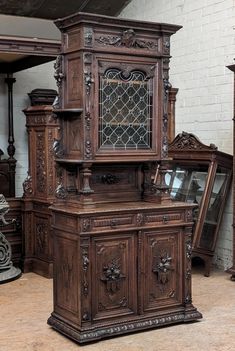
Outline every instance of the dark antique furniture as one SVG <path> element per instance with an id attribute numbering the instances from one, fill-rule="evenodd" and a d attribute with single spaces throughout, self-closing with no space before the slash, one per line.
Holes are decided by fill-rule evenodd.
<path id="1" fill-rule="evenodd" d="M 160 161 L 167 158 L 168 142 L 168 95 L 170 87 L 168 76 L 170 52 L 170 36 L 178 30 L 180 26 L 145 22 L 80 13 L 55 21 L 62 33 L 62 54 L 56 59 L 55 74 L 59 90 L 59 97 L 53 111 L 60 122 L 60 134 L 54 144 L 59 185 L 56 190 L 56 200 L 51 207 L 52 211 L 54 254 L 54 309 L 48 321 L 52 327 L 76 341 L 82 343 L 120 334 L 181 322 L 199 319 L 201 315 L 192 304 L 191 291 L 191 242 L 193 219 L 191 214 L 196 204 L 172 203 L 164 181 L 164 165 Z"/>
<path id="2" fill-rule="evenodd" d="M 234 280 L 235 282 L 235 195 L 234 191 L 235 187 L 235 122 L 234 124 L 235 118 L 235 64 L 231 65 L 227 67 L 234 73 L 234 78 L 233 97 L 233 262 L 232 267 L 231 267 L 226 271 L 231 274 L 231 280 Z"/>
<path id="3" fill-rule="evenodd" d="M 16 160 L 13 158 L 4 158 L 2 159 L 3 152 L 0 148 L 0 193 L 5 195 L 3 196 L 8 197 L 14 197 L 15 195 L 15 174 Z"/>
<path id="4" fill-rule="evenodd" d="M 24 253 L 23 264 L 24 272 L 32 271 L 48 278 L 52 277 L 53 260 L 52 253 L 51 212 L 49 208 L 55 196 L 56 182 L 56 171 L 54 161 L 53 143 L 58 137 L 58 123 L 52 112 L 52 104 L 56 97 L 57 91 L 46 89 L 35 89 L 29 95 L 33 106 L 29 107 L 24 110 L 26 117 L 26 124 L 28 135 L 29 165 L 28 176 L 24 182 L 23 211 Z"/>
<path id="5" fill-rule="evenodd" d="M 209 146 L 202 144 L 196 136 L 190 133 L 183 132 L 177 136 L 169 146 L 169 155 L 173 160 L 170 166 L 170 170 L 167 176 L 167 182 L 171 189 L 171 195 L 174 200 L 195 203 L 199 205 L 198 209 L 195 213 L 196 222 L 194 228 L 192 257 L 199 257 L 204 261 L 205 269 L 205 276 L 209 276 L 212 261 L 214 253 L 227 194 L 231 185 L 232 171 L 232 156 L 226 153 L 221 152 L 212 144 Z"/>
<path id="6" fill-rule="evenodd" d="M 22 255 L 22 247 L 25 241 L 22 234 L 22 199 L 15 197 L 15 172 L 16 168 L 15 149 L 15 144 L 13 119 L 13 86 L 16 80 L 13 76 L 13 73 L 47 62 L 51 61 L 55 59 L 60 50 L 60 41 L 26 37 L 8 36 L 0 36 L 0 73 L 6 74 L 5 83 L 7 84 L 8 92 L 8 144 L 7 149 L 8 157 L 2 157 L 3 153 L 0 149 L 0 192 L 6 197 L 10 207 L 10 211 L 7 213 L 6 218 L 10 223 L 13 218 L 17 220 L 2 229 L 3 234 L 5 235 L 11 246 L 13 263 L 17 265 L 21 265 Z M 26 243 L 29 245 L 32 244 L 31 238 L 30 243 Z"/>

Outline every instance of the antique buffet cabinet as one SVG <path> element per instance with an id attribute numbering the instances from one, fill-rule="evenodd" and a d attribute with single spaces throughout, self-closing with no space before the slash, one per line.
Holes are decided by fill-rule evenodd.
<path id="1" fill-rule="evenodd" d="M 141 22 L 82 13 L 78 13 L 55 22 L 62 33 L 62 53 L 57 59 L 55 65 L 55 76 L 58 85 L 59 95 L 53 111 L 60 124 L 60 135 L 54 143 L 59 184 L 56 190 L 56 200 L 52 206 L 54 265 L 54 310 L 47 321 L 53 328 L 80 343 L 88 342 L 115 335 L 176 323 L 200 319 L 201 315 L 192 304 L 191 291 L 191 240 L 193 221 L 192 213 L 195 205 L 182 202 L 171 202 L 164 180 L 164 167 L 159 167 L 160 161 L 167 159 L 167 111 L 169 84 L 168 77 L 170 50 L 170 36 L 181 28 L 175 25 Z"/>

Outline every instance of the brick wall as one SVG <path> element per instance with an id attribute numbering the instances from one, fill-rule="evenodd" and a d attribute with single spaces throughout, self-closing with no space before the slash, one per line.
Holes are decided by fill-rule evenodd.
<path id="1" fill-rule="evenodd" d="M 179 89 L 176 106 L 176 133 L 183 131 L 195 133 L 204 144 L 215 143 L 220 150 L 232 154 L 232 114 L 233 75 L 226 67 L 234 62 L 235 52 L 235 0 L 229 0 L 133 0 L 120 15 L 120 17 L 178 24 L 184 27 L 171 37 L 171 51 L 172 57 L 170 67 L 170 80 L 173 86 Z M 215 255 L 215 263 L 222 268 L 226 268 L 231 265 L 232 255 L 232 206 L 230 197 L 227 202 Z"/>

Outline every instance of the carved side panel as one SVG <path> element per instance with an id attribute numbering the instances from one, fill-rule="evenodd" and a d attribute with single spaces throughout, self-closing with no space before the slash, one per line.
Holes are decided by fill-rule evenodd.
<path id="1" fill-rule="evenodd" d="M 48 169 L 48 180 L 47 178 L 48 185 L 47 192 L 49 196 L 53 196 L 54 195 L 55 187 L 55 172 L 54 153 L 53 147 L 54 141 L 54 134 L 55 134 L 53 129 L 49 129 L 48 132 L 48 157 L 47 161 Z"/>
<path id="2" fill-rule="evenodd" d="M 62 233 L 59 233 L 55 231 L 54 235 L 55 243 L 54 263 L 55 291 L 60 292 L 55 297 L 55 310 L 61 311 L 61 314 L 65 313 L 71 319 L 77 321 L 78 305 L 78 276 L 79 278 L 78 265 L 77 248 L 76 241 L 71 238 L 65 238 Z"/>
<path id="3" fill-rule="evenodd" d="M 80 57 L 76 56 L 72 56 L 67 55 L 70 56 L 66 58 L 66 62 L 68 75 L 68 79 L 66 80 L 65 97 L 64 95 L 65 101 L 65 108 L 67 107 L 71 107 L 78 108 L 82 107 L 81 97 L 82 95 L 81 87 L 82 85 L 81 62 Z"/>
<path id="4" fill-rule="evenodd" d="M 35 216 L 34 218 L 34 222 L 35 242 L 35 252 L 36 256 L 42 258 L 47 259 L 52 256 L 51 255 L 51 245 L 50 230 L 51 232 L 50 225 L 50 217 L 43 217 Z"/>
<path id="5" fill-rule="evenodd" d="M 69 35 L 66 35 L 67 40 L 66 41 L 66 45 L 69 50 L 74 50 L 79 48 L 81 44 L 81 31 L 77 29 L 75 30 L 70 32 Z"/>
<path id="6" fill-rule="evenodd" d="M 46 145 L 44 135 L 44 133 L 40 131 L 36 133 L 36 176 L 35 180 L 36 186 L 36 193 L 42 194 L 46 194 L 47 184 L 47 179 L 46 158 Z"/>
<path id="7" fill-rule="evenodd" d="M 137 294 L 136 277 L 136 272 L 137 268 L 135 259 L 136 255 L 135 239 L 134 236 L 128 235 L 118 236 L 111 236 L 104 239 L 94 239 L 93 245 L 94 247 L 94 270 L 92 280 L 94 283 L 94 288 L 93 292 L 95 304 L 93 312 L 93 319 L 97 320 L 112 316 L 117 317 L 123 314 L 131 314 L 136 313 Z"/>
<path id="8" fill-rule="evenodd" d="M 145 252 L 144 257 L 144 277 L 143 281 L 144 291 L 144 310 L 149 311 L 157 309 L 161 306 L 161 308 L 170 304 L 176 304 L 180 303 L 182 299 L 180 289 L 181 282 L 180 275 L 181 270 L 179 256 L 180 258 L 180 233 L 174 230 L 165 232 L 161 230 L 161 232 L 148 232 L 144 234 L 144 248 Z"/>

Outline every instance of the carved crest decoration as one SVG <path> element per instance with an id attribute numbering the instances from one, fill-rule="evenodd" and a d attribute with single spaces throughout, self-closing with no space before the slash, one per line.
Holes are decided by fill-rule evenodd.
<path id="1" fill-rule="evenodd" d="M 194 134 L 185 132 L 183 131 L 182 133 L 178 134 L 169 146 L 169 151 L 180 150 L 199 151 L 197 150 L 204 151 L 202 150 L 209 151 L 213 151 L 217 150 L 217 148 L 213 143 L 208 146 L 202 143 L 201 142 Z"/>
<path id="2" fill-rule="evenodd" d="M 147 41 L 139 39 L 137 39 L 136 34 L 136 32 L 132 29 L 126 29 L 128 30 L 124 30 L 120 36 L 101 36 L 95 40 L 100 44 L 107 45 L 111 45 L 117 47 L 126 46 L 124 47 L 131 48 L 138 48 L 142 49 L 143 48 L 151 50 L 156 50 L 158 47 L 158 43 L 153 41 Z"/>

